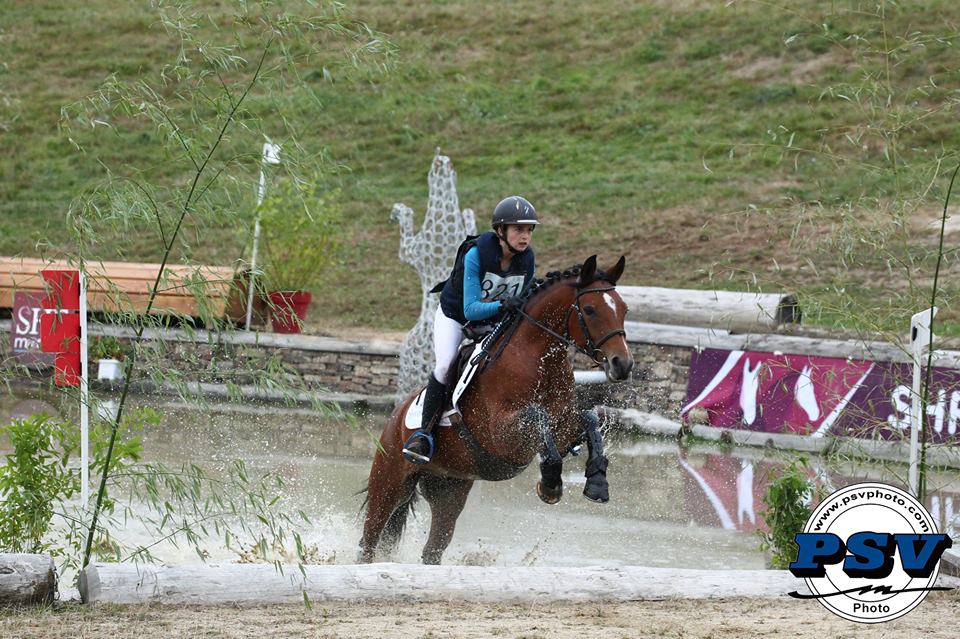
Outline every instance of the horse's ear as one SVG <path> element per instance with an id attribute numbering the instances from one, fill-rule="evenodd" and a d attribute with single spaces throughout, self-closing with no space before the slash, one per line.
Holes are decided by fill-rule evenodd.
<path id="1" fill-rule="evenodd" d="M 581 288 L 585 287 L 594 281 L 596 272 L 596 255 L 588 257 L 581 267 L 577 287 Z"/>
<path id="2" fill-rule="evenodd" d="M 621 256 L 621 257 L 614 267 L 607 272 L 607 279 L 610 283 L 615 285 L 620 277 L 621 277 L 624 269 L 625 263 L 625 256 Z"/>

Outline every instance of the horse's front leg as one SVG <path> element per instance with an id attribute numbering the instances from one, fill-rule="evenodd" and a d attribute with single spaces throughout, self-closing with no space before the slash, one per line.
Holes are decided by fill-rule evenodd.
<path id="1" fill-rule="evenodd" d="M 534 405 L 525 409 L 521 418 L 522 422 L 537 433 L 540 441 L 540 466 L 541 478 L 536 487 L 537 494 L 542 501 L 551 505 L 559 502 L 562 496 L 563 488 L 561 475 L 562 471 L 562 457 L 557 447 L 551 426 L 552 422 L 546 410 L 541 405 Z"/>
<path id="2" fill-rule="evenodd" d="M 587 499 L 599 503 L 606 503 L 609 499 L 606 471 L 608 466 L 608 458 L 604 455 L 602 435 L 599 430 L 599 418 L 595 410 L 586 410 L 580 414 L 589 453 L 585 471 L 586 481 L 583 494 Z"/>

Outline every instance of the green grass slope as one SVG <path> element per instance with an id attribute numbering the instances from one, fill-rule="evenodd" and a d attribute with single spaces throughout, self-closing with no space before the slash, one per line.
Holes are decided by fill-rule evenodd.
<path id="1" fill-rule="evenodd" d="M 304 148 L 323 153 L 338 167 L 328 179 L 343 191 L 345 249 L 316 296 L 314 315 L 319 324 L 408 328 L 420 309 L 417 275 L 396 258 L 399 235 L 387 218 L 394 202 L 405 202 L 421 214 L 426 204 L 426 174 L 436 147 L 451 156 L 457 169 L 461 206 L 473 208 L 483 223 L 500 197 L 519 192 L 534 202 L 545 221 L 534 240 L 542 270 L 571 265 L 596 252 L 606 263 L 627 254 L 626 284 L 799 291 L 810 321 L 860 328 L 901 328 L 902 316 L 929 303 L 940 211 L 960 140 L 955 122 L 960 54 L 956 49 L 960 5 L 943 0 L 923 3 L 794 1 L 782 4 L 696 0 L 631 2 L 468 2 L 363 0 L 346 6 L 352 16 L 387 34 L 397 48 L 397 63 L 386 75 L 317 70 L 305 76 L 310 91 L 290 93 L 284 114 Z M 136 167 L 139 175 L 173 186 L 188 174 L 156 151 L 155 132 L 135 127 L 90 140 L 81 154 L 58 128 L 60 107 L 92 92 L 108 76 L 153 79 L 176 52 L 176 42 L 159 27 L 148 3 L 95 0 L 71 4 L 6 0 L 0 23 L 0 254 L 36 254 L 72 248 L 62 222 L 73 198 L 106 175 L 103 166 Z M 226 264 L 245 257 L 257 165 L 252 162 L 249 187 L 223 206 L 237 217 L 191 231 L 192 260 Z M 159 257 L 155 239 L 130 234 L 105 235 L 100 246 L 103 256 L 148 260 Z M 955 322 L 956 254 L 950 249 L 941 275 L 943 318 Z M 253 135 L 233 141 L 255 152 L 262 140 Z M 216 17 L 228 3 L 205 3 Z"/>

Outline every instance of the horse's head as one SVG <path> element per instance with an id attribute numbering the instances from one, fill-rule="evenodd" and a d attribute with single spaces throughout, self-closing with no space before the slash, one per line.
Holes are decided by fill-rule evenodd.
<path id="1" fill-rule="evenodd" d="M 632 355 L 625 338 L 624 322 L 628 306 L 614 288 L 623 271 L 626 259 L 621 257 L 614 267 L 605 271 L 597 269 L 596 255 L 587 259 L 581 267 L 578 280 L 575 284 L 575 300 L 567 321 L 568 334 L 599 364 L 603 365 L 607 376 L 612 381 L 622 381 L 628 378 L 634 363 Z"/>

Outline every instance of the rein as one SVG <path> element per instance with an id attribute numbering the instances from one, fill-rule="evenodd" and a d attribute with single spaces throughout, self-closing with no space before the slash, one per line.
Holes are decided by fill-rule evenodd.
<path id="1" fill-rule="evenodd" d="M 595 342 L 587 326 L 580 303 L 580 297 L 588 293 L 603 292 L 614 290 L 616 286 L 609 286 L 579 290 L 574 301 L 570 306 L 564 319 L 566 330 L 565 334 L 561 335 L 520 309 L 516 310 L 520 316 L 567 346 L 571 346 L 594 362 L 598 366 L 603 366 L 603 360 L 598 358 L 598 353 L 602 356 L 600 347 L 610 339 L 619 335 L 626 336 L 625 329 L 616 329 L 603 336 L 599 341 Z M 570 337 L 569 320 L 574 310 L 576 310 L 579 323 L 586 340 L 586 350 Z"/>

